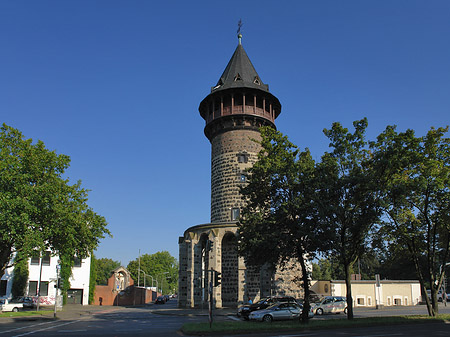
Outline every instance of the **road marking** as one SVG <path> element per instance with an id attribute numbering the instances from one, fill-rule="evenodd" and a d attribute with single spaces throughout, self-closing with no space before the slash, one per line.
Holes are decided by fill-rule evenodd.
<path id="1" fill-rule="evenodd" d="M 392 333 L 390 334 L 373 335 L 369 335 L 353 336 L 354 337 L 378 337 L 395 336 L 403 336 L 403 333 Z"/>
<path id="2" fill-rule="evenodd" d="M 233 316 L 229 316 L 231 315 L 227 316 L 229 318 L 236 321 L 241 321 L 241 319 L 237 317 Z"/>
<path id="3" fill-rule="evenodd" d="M 305 333 L 307 334 L 303 334 L 287 335 L 280 335 L 277 337 L 295 337 L 310 336 L 318 335 L 318 333 Z"/>
<path id="4" fill-rule="evenodd" d="M 19 337 L 33 334 L 35 333 L 44 331 L 57 328 L 63 326 L 71 324 L 78 322 L 79 321 L 71 321 L 58 325 L 52 326 L 45 328 L 28 332 L 23 334 L 12 336 L 15 337 Z"/>
<path id="5" fill-rule="evenodd" d="M 0 331 L 0 334 L 2 334 L 17 331 L 25 329 L 32 327 L 48 324 L 54 323 L 52 320 L 51 322 L 47 322 L 39 323 L 36 324 L 23 327 L 11 329 L 12 330 Z"/>

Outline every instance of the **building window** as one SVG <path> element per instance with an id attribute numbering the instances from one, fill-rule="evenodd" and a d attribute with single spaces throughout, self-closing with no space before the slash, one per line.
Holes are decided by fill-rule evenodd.
<path id="1" fill-rule="evenodd" d="M 82 262 L 80 258 L 76 257 L 74 257 L 74 267 L 81 267 Z"/>
<path id="2" fill-rule="evenodd" d="M 399 298 L 395 298 L 394 301 L 394 305 L 399 306 L 402 304 L 401 301 L 401 299 Z"/>
<path id="3" fill-rule="evenodd" d="M 51 252 L 49 251 L 45 251 L 42 259 L 42 265 L 45 266 L 50 266 L 50 264 Z"/>
<path id="4" fill-rule="evenodd" d="M 41 281 L 40 285 L 40 289 L 39 290 L 40 296 L 48 296 L 48 288 L 49 282 L 47 281 Z"/>
<path id="5" fill-rule="evenodd" d="M 36 296 L 37 294 L 37 286 L 38 282 L 36 281 L 29 281 L 28 296 Z"/>
<path id="6" fill-rule="evenodd" d="M 240 213 L 240 209 L 238 208 L 232 208 L 231 213 L 231 220 L 234 221 L 238 220 Z"/>
<path id="7" fill-rule="evenodd" d="M 364 306 L 364 298 L 357 298 L 357 305 Z"/>
<path id="8" fill-rule="evenodd" d="M 247 163 L 248 161 L 248 156 L 249 158 L 248 154 L 244 153 L 241 153 L 237 155 L 237 159 L 239 163 Z"/>
<path id="9" fill-rule="evenodd" d="M 5 296 L 6 294 L 7 286 L 7 282 L 9 281 L 5 280 L 1 280 L 0 283 L 0 296 Z"/>
<path id="10" fill-rule="evenodd" d="M 34 253 L 32 257 L 31 256 L 31 260 L 30 264 L 33 265 L 39 265 L 40 261 L 40 257 L 39 253 Z"/>

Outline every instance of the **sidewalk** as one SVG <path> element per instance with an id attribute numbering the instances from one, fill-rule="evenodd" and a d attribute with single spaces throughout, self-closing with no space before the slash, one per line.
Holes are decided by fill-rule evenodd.
<path id="1" fill-rule="evenodd" d="M 208 309 L 172 308 L 165 308 L 161 305 L 148 304 L 144 306 L 129 307 L 115 306 L 98 306 L 88 305 L 84 306 L 80 305 L 65 305 L 62 310 L 58 310 L 56 314 L 56 319 L 54 316 L 53 307 L 41 307 L 41 310 L 46 312 L 38 315 L 7 317 L 0 317 L 0 324 L 25 321 L 60 320 L 75 320 L 84 316 L 88 316 L 107 313 L 128 308 L 136 308 L 147 309 L 153 314 L 159 315 L 182 316 L 188 316 L 192 317 L 199 316 L 209 316 Z M 213 309 L 213 316 L 221 316 L 236 315 L 236 309 L 225 308 Z"/>
<path id="2" fill-rule="evenodd" d="M 76 305 L 65 305 L 62 310 L 57 310 L 55 319 L 54 314 L 53 307 L 41 307 L 42 314 L 35 314 L 27 316 L 0 317 L 0 324 L 5 323 L 28 321 L 57 320 L 70 320 L 77 319 L 83 316 L 95 315 L 96 314 L 116 311 L 124 307 L 110 306 L 94 306 L 86 305 L 88 306 Z"/>
<path id="3" fill-rule="evenodd" d="M 161 315 L 184 316 L 188 316 L 192 317 L 197 316 L 208 316 L 209 312 L 207 308 L 205 309 L 178 308 L 168 309 L 162 308 L 160 309 L 154 309 L 150 311 L 154 314 Z M 228 308 L 220 308 L 216 309 L 213 309 L 213 316 L 221 316 L 236 315 L 238 309 Z"/>

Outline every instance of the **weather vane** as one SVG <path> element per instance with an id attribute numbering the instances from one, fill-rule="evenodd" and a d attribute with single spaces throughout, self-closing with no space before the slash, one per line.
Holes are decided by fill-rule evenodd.
<path id="1" fill-rule="evenodd" d="M 241 40 L 242 36 L 241 32 L 241 28 L 243 24 L 242 25 L 242 20 L 240 19 L 238 23 L 238 28 L 237 33 L 238 35 L 239 45 L 241 45 Z"/>

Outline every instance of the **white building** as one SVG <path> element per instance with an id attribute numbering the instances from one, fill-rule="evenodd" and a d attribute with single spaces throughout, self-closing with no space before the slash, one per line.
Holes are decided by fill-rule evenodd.
<path id="1" fill-rule="evenodd" d="M 40 293 L 40 305 L 55 305 L 57 275 L 57 271 L 59 256 L 51 256 L 51 252 L 47 251 L 42 258 L 36 257 L 30 258 L 28 262 L 29 274 L 28 281 L 25 290 L 25 296 L 36 297 L 39 279 L 41 280 Z M 76 259 L 70 280 L 71 287 L 68 291 L 68 304 L 78 304 L 87 305 L 89 296 L 90 264 L 90 257 L 82 260 Z M 4 297 L 11 298 L 11 290 L 14 273 L 14 268 L 12 267 L 7 269 L 0 282 L 0 297 Z"/>

